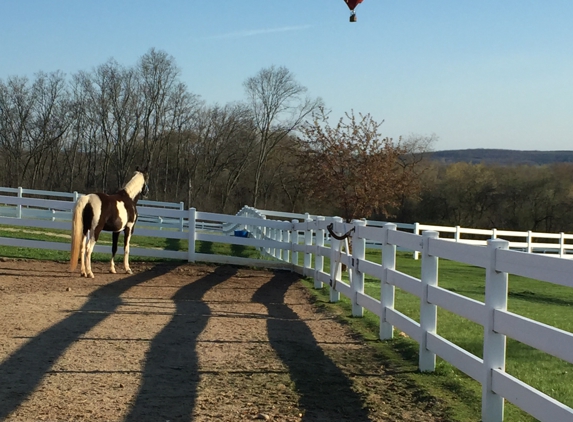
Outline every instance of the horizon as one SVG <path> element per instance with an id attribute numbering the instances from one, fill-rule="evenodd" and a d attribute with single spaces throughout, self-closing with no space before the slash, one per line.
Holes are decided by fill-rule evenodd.
<path id="1" fill-rule="evenodd" d="M 456 148 L 458 149 L 437 150 L 433 150 L 430 152 L 451 151 L 456 151 L 479 150 L 486 150 L 497 151 L 495 150 L 503 151 L 526 152 L 539 152 L 543 153 L 548 152 L 573 152 L 573 149 L 547 150 L 527 150 L 519 149 L 497 148 Z"/>

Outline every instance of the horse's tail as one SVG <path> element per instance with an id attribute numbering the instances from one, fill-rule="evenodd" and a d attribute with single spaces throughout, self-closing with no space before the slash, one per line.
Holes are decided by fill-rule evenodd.
<path id="1" fill-rule="evenodd" d="M 89 201 L 88 195 L 79 197 L 74 208 L 72 219 L 71 251 L 70 264 L 70 271 L 74 271 L 77 267 L 78 260 L 80 251 L 81 243 L 83 239 L 83 211 L 85 207 Z"/>

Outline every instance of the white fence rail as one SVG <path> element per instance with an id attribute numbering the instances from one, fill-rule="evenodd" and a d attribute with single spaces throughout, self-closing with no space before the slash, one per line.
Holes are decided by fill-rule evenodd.
<path id="1" fill-rule="evenodd" d="M 47 207 L 36 207 L 28 205 L 23 202 L 16 202 L 14 203 L 7 203 L 4 205 L 15 205 L 12 207 L 0 207 L 0 217 L 30 218 L 34 219 L 58 221 L 71 221 L 71 209 L 66 206 L 65 208 L 55 208 L 63 205 L 57 202 L 53 208 Z M 39 197 L 56 198 L 64 198 L 64 201 L 76 202 L 81 193 L 58 192 L 18 188 L 12 188 L 0 187 L 0 195 L 3 193 L 11 194 L 18 198 L 35 198 Z M 145 215 L 140 215 L 140 223 L 157 228 L 161 230 L 169 228 L 178 228 L 181 232 L 183 229 L 184 220 L 159 217 L 151 218 Z M 156 201 L 140 200 L 138 204 L 142 206 L 184 210 L 184 206 L 183 202 L 176 203 Z"/>
<path id="2" fill-rule="evenodd" d="M 188 251 L 159 250 L 133 247 L 130 254 L 141 256 L 290 269 L 315 280 L 315 286 L 330 285 L 330 301 L 338 301 L 342 293 L 351 300 L 353 316 L 362 316 L 365 308 L 380 318 L 380 339 L 391 339 L 395 327 L 419 343 L 419 366 L 422 371 L 434 371 L 437 355 L 482 384 L 482 421 L 503 421 L 505 399 L 541 421 L 573 421 L 573 409 L 505 372 L 506 338 L 511 338 L 573 364 L 573 333 L 507 311 L 509 273 L 573 288 L 573 261 L 550 256 L 509 250 L 510 242 L 492 237 L 484 246 L 439 238 L 439 231 L 429 230 L 421 234 L 399 230 L 395 224 L 386 223 L 381 228 L 360 219 L 346 224 L 339 217 L 329 218 L 301 215 L 301 220 L 281 221 L 267 219 L 264 212 L 246 207 L 236 216 L 163 207 L 139 206 L 139 213 L 150 218 L 170 219 L 183 222 L 177 229 L 160 231 L 157 227 L 136 227 L 134 241 L 138 235 L 183 240 L 189 243 Z M 447 290 L 438 285 L 438 262 L 441 258 L 485 268 L 485 301 L 481 302 Z M 474 355 L 437 334 L 437 307 L 442 308 L 484 326 L 483 358 Z M 200 253 L 194 248 L 197 240 L 257 247 L 268 259 L 253 259 Z M 0 206 L 47 210 L 70 213 L 74 201 L 28 198 L 21 196 L 0 196 Z M 20 217 L 0 216 L 0 224 L 58 229 L 69 229 L 69 221 L 64 219 L 36 219 L 23 212 Z M 393 307 L 396 286 L 420 298 L 420 322 L 413 320 Z M 396 253 L 397 247 L 421 253 L 421 275 L 419 279 L 396 270 Z M 68 250 L 70 244 L 0 237 L 0 245 Z M 331 222 L 336 233 L 348 233 L 352 228 L 352 254 L 347 253 L 343 242 L 327 236 L 327 226 Z M 364 292 L 364 278 L 366 274 L 381 281 L 380 296 L 372 297 Z M 365 260 L 366 244 L 381 245 L 382 263 Z M 341 264 L 349 268 L 349 284 L 341 279 Z M 97 244 L 96 252 L 108 252 L 110 248 Z M 325 272 L 325 258 L 329 258 L 330 270 Z M 248 232 L 246 237 L 236 235 L 235 230 Z"/>

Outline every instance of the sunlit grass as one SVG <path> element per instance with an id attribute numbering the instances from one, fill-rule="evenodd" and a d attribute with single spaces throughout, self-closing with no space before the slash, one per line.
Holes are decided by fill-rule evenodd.
<path id="1" fill-rule="evenodd" d="M 508 337 L 506 371 L 521 380 L 573 408 L 573 365 L 516 341 Z M 573 310 L 573 289 L 522 277 L 509 275 L 509 286 L 508 310 L 573 333 L 573 321 L 570 317 Z M 414 377 L 430 389 L 436 388 L 448 390 L 465 403 L 468 409 L 462 410 L 458 420 L 479 421 L 481 409 L 481 385 L 438 357 L 436 374 L 431 375 L 418 373 Z M 439 286 L 479 301 L 483 302 L 485 297 L 485 269 L 447 260 L 439 260 Z M 484 330 L 482 326 L 438 307 L 437 333 L 478 357 L 483 358 L 483 338 Z M 395 309 L 419 322 L 421 299 L 396 287 L 395 294 Z M 365 310 L 365 318 L 351 318 L 351 302 L 343 296 L 339 304 L 351 325 L 360 325 L 372 335 L 377 336 L 379 324 L 378 316 Z M 417 364 L 419 344 L 395 331 L 395 339 L 384 343 L 388 344 L 403 357 Z M 396 270 L 418 278 L 421 272 L 421 260 L 414 260 L 411 253 L 397 253 Z M 536 420 L 506 401 L 506 421 L 532 421 Z M 365 276 L 365 292 L 375 298 L 380 298 L 380 280 Z M 381 263 L 381 251 L 368 250 L 366 259 Z M 322 289 L 314 291 L 322 301 L 328 301 L 328 285 Z M 326 258 L 324 271 L 329 273 L 329 262 Z M 345 273 L 342 280 L 349 281 Z"/>
<path id="2" fill-rule="evenodd" d="M 69 244 L 71 240 L 69 230 L 43 229 L 13 226 L 0 226 L 0 237 L 56 242 Z M 195 246 L 198 253 L 224 255 L 258 259 L 261 255 L 257 248 L 251 246 L 235 245 L 226 243 L 197 241 Z M 0 257 L 52 260 L 69 260 L 69 252 L 34 248 L 23 248 L 8 246 L 0 246 Z M 180 251 L 188 251 L 188 244 L 187 240 L 155 237 L 138 236 L 136 231 L 130 242 L 132 248 L 136 247 Z M 109 261 L 111 252 L 112 237 L 110 232 L 101 232 L 97 245 L 110 245 L 110 253 L 95 253 L 91 256 L 93 261 Z M 164 258 L 140 257 L 131 253 L 130 262 L 147 261 L 152 262 L 165 260 Z M 123 235 L 121 233 L 118 245 L 123 247 Z M 119 259 L 123 255 L 117 254 L 115 259 Z"/>

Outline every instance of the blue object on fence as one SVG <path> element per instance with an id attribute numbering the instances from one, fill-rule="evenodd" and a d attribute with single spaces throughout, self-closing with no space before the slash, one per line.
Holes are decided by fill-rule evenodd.
<path id="1" fill-rule="evenodd" d="M 247 238 L 249 236 L 249 232 L 246 230 L 235 230 L 234 232 L 234 236 L 236 237 L 240 237 Z"/>

